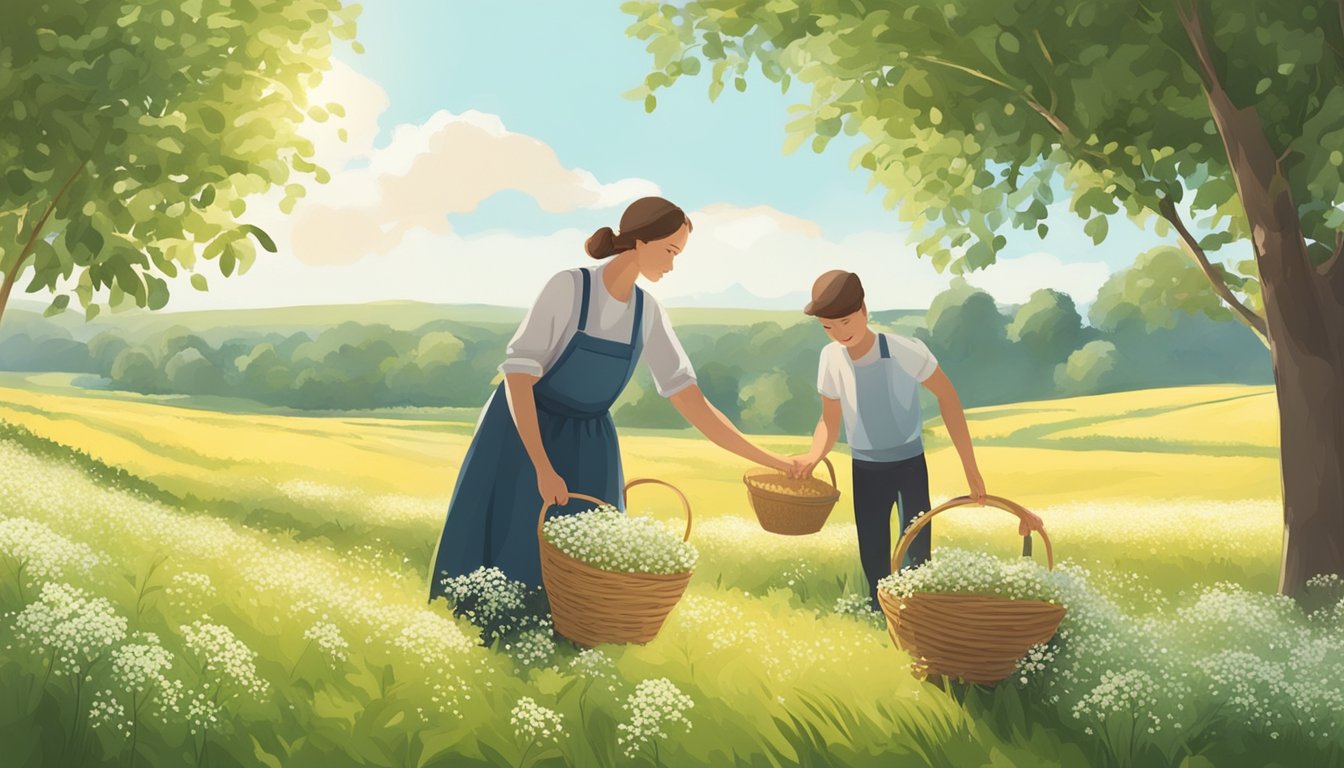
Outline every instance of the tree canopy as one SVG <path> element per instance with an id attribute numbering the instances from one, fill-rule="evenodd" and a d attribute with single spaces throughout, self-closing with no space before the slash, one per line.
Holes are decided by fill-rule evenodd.
<path id="1" fill-rule="evenodd" d="M 914 0 L 894 6 L 854 0 L 706 0 L 679 5 L 631 1 L 622 7 L 636 18 L 629 33 L 648 42 L 654 67 L 632 95 L 654 110 L 658 90 L 707 70 L 710 99 L 717 99 L 729 81 L 744 91 L 752 65 L 786 90 L 796 81 L 810 87 L 810 97 L 787 126 L 786 152 L 808 143 L 818 152 L 842 132 L 866 140 L 850 161 L 887 190 L 886 203 L 919 232 L 918 250 L 939 267 L 959 272 L 993 263 L 1012 228 L 1047 234 L 1049 210 L 1060 201 L 1085 221 L 1085 232 L 1099 243 L 1108 235 L 1108 215 L 1120 213 L 1177 233 L 1218 294 L 1242 319 L 1264 336 L 1255 260 L 1242 257 L 1229 271 L 1211 255 L 1249 235 L 1237 184 L 1205 92 L 1214 71 L 1235 105 L 1257 111 L 1271 145 L 1281 158 L 1314 265 L 1329 261 L 1344 237 L 1344 48 L 1340 4 L 1334 0 L 1253 5 L 1229 0 L 1005 0 L 1001 2 Z M 1208 45 L 1192 45 L 1187 25 L 1201 20 Z M 1055 201 L 1059 182 L 1069 199 Z"/>
<path id="2" fill-rule="evenodd" d="M 329 66 L 335 39 L 353 39 L 358 6 L 344 7 L 339 0 L 147 0 L 135 3 L 88 3 L 77 0 L 20 0 L 6 5 L 0 36 L 0 227 L 0 313 L 19 274 L 32 265 L 34 274 L 25 291 L 53 291 L 52 311 L 62 311 L 71 301 L 66 284 L 91 318 L 104 298 L 113 307 L 132 300 L 140 307 L 162 308 L 168 300 L 167 278 L 187 270 L 196 290 L 209 287 L 198 261 L 216 261 L 224 277 L 247 270 L 257 245 L 274 252 L 272 238 L 247 220 L 247 198 L 281 185 L 285 211 L 303 194 L 303 177 L 325 181 L 328 173 L 313 162 L 314 146 L 296 130 L 303 121 L 344 114 L 339 104 L 310 104 L 308 94 Z"/>

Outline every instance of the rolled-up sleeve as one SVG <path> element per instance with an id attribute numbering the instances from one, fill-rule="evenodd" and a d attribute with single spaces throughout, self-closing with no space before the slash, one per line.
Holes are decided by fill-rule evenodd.
<path id="1" fill-rule="evenodd" d="M 669 398 L 697 381 L 690 361 L 674 332 L 667 314 L 660 305 L 650 300 L 648 310 L 650 314 L 643 355 L 648 366 L 658 393 L 665 398 Z"/>
<path id="2" fill-rule="evenodd" d="M 575 310 L 573 306 L 576 293 L 573 275 L 566 271 L 555 274 L 544 287 L 507 346 L 505 360 L 498 368 L 503 374 L 522 373 L 540 377 L 554 360 L 564 341 Z"/>
<path id="3" fill-rule="evenodd" d="M 903 355 L 902 364 L 915 380 L 922 383 L 929 378 L 938 367 L 938 361 L 926 344 L 918 338 L 910 337 L 904 339 L 908 350 L 907 354 Z"/>
<path id="4" fill-rule="evenodd" d="M 817 388 L 820 395 L 829 399 L 840 399 L 842 390 L 839 371 L 834 363 L 834 358 L 829 347 L 823 349 L 819 359 Z"/>

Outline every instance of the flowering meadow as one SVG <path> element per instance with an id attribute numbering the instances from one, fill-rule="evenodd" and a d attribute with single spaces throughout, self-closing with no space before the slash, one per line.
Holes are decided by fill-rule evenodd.
<path id="1" fill-rule="evenodd" d="M 1015 522 L 997 510 L 968 508 L 938 517 L 933 564 L 892 581 L 892 588 L 972 590 L 1061 602 L 1070 608 L 1056 638 L 1026 655 L 1014 676 L 992 690 L 914 680 L 865 597 L 845 497 L 827 528 L 810 537 L 780 537 L 759 530 L 739 484 L 730 493 L 695 492 L 694 579 L 657 639 L 645 646 L 579 648 L 555 636 L 535 594 L 489 570 L 451 580 L 448 599 L 426 604 L 427 561 L 447 501 L 439 494 L 362 484 L 335 470 L 187 496 L 185 474 L 228 462 L 205 452 L 168 452 L 153 472 L 117 463 L 115 451 L 79 452 L 46 439 L 35 429 L 0 428 L 0 742 L 8 766 L 637 766 L 1320 765 L 1344 764 L 1344 584 L 1321 579 L 1308 609 L 1272 595 L 1279 535 L 1275 501 L 1251 498 L 1099 499 L 1039 504 L 1060 561 L 1053 571 L 1015 557 Z M 627 440 L 626 450 L 666 446 L 666 480 L 689 486 L 676 472 L 701 445 L 684 437 Z M 235 446 L 254 428 L 247 415 L 209 414 L 210 430 L 236 429 Z M 632 511 L 676 524 L 676 513 L 632 496 Z"/>

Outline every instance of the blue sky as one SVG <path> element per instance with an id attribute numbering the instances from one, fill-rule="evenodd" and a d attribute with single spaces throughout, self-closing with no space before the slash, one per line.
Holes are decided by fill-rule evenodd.
<path id="1" fill-rule="evenodd" d="M 551 273 L 587 263 L 581 243 L 597 226 L 616 226 L 627 201 L 655 191 L 692 212 L 696 231 L 673 273 L 649 289 L 664 303 L 712 305 L 745 292 L 779 308 L 796 308 L 818 274 L 836 267 L 860 272 L 873 309 L 924 308 L 950 280 L 914 253 L 904 225 L 882 205 L 883 189 L 868 190 L 869 174 L 848 167 L 856 139 L 841 137 L 820 155 L 805 147 L 787 156 L 782 153 L 790 105 L 811 100 L 805 83 L 783 92 L 756 73 L 744 94 L 729 88 L 711 103 L 705 73 L 659 92 L 659 108 L 651 114 L 623 94 L 641 83 L 652 61 L 642 42 L 625 34 L 632 19 L 608 2 L 464 2 L 457 0 L 384 0 L 366 4 L 358 25 L 363 54 L 340 49 L 323 97 L 346 103 L 351 142 L 337 142 L 333 123 L 315 126 L 319 161 L 334 172 L 331 183 L 312 189 L 291 217 L 273 212 L 259 223 L 280 243 L 280 253 L 259 261 L 243 278 L 214 281 L 208 295 L 175 288 L 171 308 L 250 307 L 399 300 L 529 306 Z M 1011 231 L 999 264 L 968 279 L 1006 305 L 1020 303 L 1040 287 L 1064 291 L 1086 306 L 1109 274 L 1131 264 L 1137 254 L 1163 241 L 1122 219 L 1112 219 L 1110 239 L 1097 247 L 1082 233 L 1082 223 L 1060 207 L 1044 242 L 1031 233 Z"/>
<path id="2" fill-rule="evenodd" d="M 820 155 L 805 147 L 785 157 L 782 150 L 788 105 L 809 98 L 804 86 L 795 86 L 786 94 L 762 77 L 753 78 L 745 94 L 729 88 L 715 103 L 707 99 L 708 77 L 702 74 L 659 92 L 659 107 L 651 114 L 621 94 L 640 83 L 652 60 L 640 41 L 624 34 L 631 19 L 613 3 L 507 3 L 402 0 L 366 3 L 359 25 L 366 54 L 340 57 L 386 89 L 391 104 L 380 120 L 380 144 L 397 123 L 420 123 L 440 108 L 456 113 L 474 109 L 500 116 L 510 130 L 538 137 L 553 147 L 564 163 L 589 170 L 601 179 L 637 176 L 655 181 L 667 196 L 689 210 L 720 201 L 742 206 L 765 204 L 792 215 L 815 220 L 828 236 L 838 237 L 861 231 L 905 231 L 894 214 L 882 208 L 880 188 L 869 192 L 867 173 L 849 170 L 849 152 L 858 142 L 845 136 Z M 1113 269 L 1129 265 L 1136 253 L 1161 241 L 1122 220 L 1113 221 L 1114 235 L 1100 246 L 1094 246 L 1071 216 L 1051 223 L 1056 233 L 1044 242 L 1032 235 L 1016 232 L 1004 257 L 1048 249 L 1062 257 L 1101 261 Z M 453 216 L 453 226 L 463 234 L 498 228 L 539 234 L 563 226 L 589 227 L 608 223 L 612 212 L 544 213 L 524 194 L 501 193 L 470 214 Z"/>

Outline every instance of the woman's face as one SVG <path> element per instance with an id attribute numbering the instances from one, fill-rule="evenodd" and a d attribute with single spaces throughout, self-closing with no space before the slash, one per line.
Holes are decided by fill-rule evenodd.
<path id="1" fill-rule="evenodd" d="M 679 229 L 668 237 L 659 240 L 645 241 L 636 240 L 635 246 L 640 272 L 646 279 L 656 282 L 673 269 L 675 256 L 684 249 L 689 235 L 689 226 L 684 223 Z"/>

